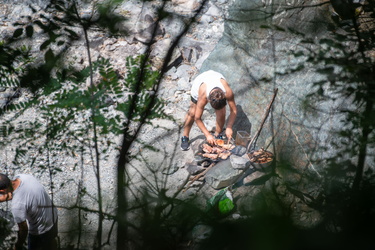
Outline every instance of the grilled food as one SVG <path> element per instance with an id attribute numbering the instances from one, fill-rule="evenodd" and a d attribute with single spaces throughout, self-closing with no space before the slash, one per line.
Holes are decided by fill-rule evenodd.
<path id="1" fill-rule="evenodd" d="M 210 159 L 215 160 L 217 159 L 219 155 L 218 154 L 210 153 L 203 153 L 202 156 Z"/>
<path id="2" fill-rule="evenodd" d="M 270 162 L 273 160 L 273 154 L 270 152 L 263 149 L 265 148 L 262 148 L 258 150 L 250 153 L 248 155 L 251 162 L 259 163 L 262 164 Z"/>
<path id="3" fill-rule="evenodd" d="M 224 160 L 228 158 L 231 154 L 231 152 L 227 151 L 221 153 L 220 154 L 219 152 L 218 157 Z"/>
<path id="4" fill-rule="evenodd" d="M 215 142 L 215 144 L 219 146 L 223 146 L 225 143 L 225 141 L 221 139 L 216 139 Z"/>
<path id="5" fill-rule="evenodd" d="M 216 145 L 210 145 L 207 143 L 203 143 L 201 147 L 203 152 L 201 155 L 204 157 L 214 160 L 222 159 L 223 160 L 227 159 L 231 154 L 230 150 L 234 148 L 236 146 L 232 144 L 225 144 L 224 140 L 216 139 L 218 140 L 215 140 Z"/>
<path id="6" fill-rule="evenodd" d="M 235 148 L 235 145 L 231 144 L 225 144 L 221 147 L 226 150 L 231 150 Z"/>

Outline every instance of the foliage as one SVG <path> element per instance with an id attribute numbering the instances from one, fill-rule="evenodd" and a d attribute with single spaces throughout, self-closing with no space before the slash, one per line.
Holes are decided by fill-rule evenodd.
<path id="1" fill-rule="evenodd" d="M 149 64 L 149 54 L 127 58 L 126 63 L 127 72 L 123 80 L 107 59 L 102 58 L 94 62 L 89 61 L 87 66 L 80 69 L 64 66 L 62 62 L 71 44 L 82 35 L 76 27 L 82 27 L 86 36 L 91 28 L 100 28 L 109 34 L 119 31 L 117 24 L 124 19 L 112 13 L 114 1 L 109 1 L 100 6 L 87 17 L 80 17 L 75 1 L 52 1 L 45 14 L 34 10 L 34 15 L 16 23 L 17 28 L 11 39 L 0 45 L 0 62 L 1 86 L 31 92 L 32 98 L 23 103 L 17 101 L 16 90 L 2 109 L 2 120 L 0 126 L 1 144 L 18 142 L 14 163 L 22 167 L 27 166 L 36 167 L 42 171 L 49 171 L 52 177 L 66 170 L 60 167 L 59 160 L 67 155 L 79 158 L 81 162 L 74 164 L 74 169 L 92 166 L 97 178 L 99 193 L 101 180 L 100 163 L 109 160 L 108 149 L 119 146 L 113 139 L 122 134 L 125 163 L 132 157 L 129 150 L 131 144 L 136 140 L 141 127 L 155 118 L 170 118 L 163 113 L 164 102 L 157 97 L 157 90 L 164 72 L 154 72 Z M 373 146 L 373 122 L 367 122 L 373 116 L 374 88 L 374 66 L 369 54 L 373 49 L 373 32 L 363 29 L 359 40 L 356 27 L 348 26 L 326 38 L 316 41 L 304 36 L 301 42 L 303 50 L 293 52 L 294 56 L 305 59 L 298 67 L 290 69 L 289 74 L 311 65 L 324 76 L 324 80 L 313 83 L 315 91 L 309 95 L 305 103 L 306 108 L 322 101 L 337 101 L 345 98 L 345 108 L 338 111 L 344 115 L 344 129 L 338 132 L 340 141 L 336 141 L 337 155 L 326 160 L 329 165 L 324 184 L 326 205 L 322 210 L 331 218 L 343 220 L 349 211 L 359 213 L 364 210 L 352 210 L 352 204 L 358 202 L 373 206 L 373 199 L 366 203 L 365 196 L 356 199 L 352 196 L 347 196 L 360 163 L 353 163 L 353 158 L 366 159 L 366 145 Z M 177 200 L 175 195 L 169 197 L 165 188 L 152 187 L 154 194 L 144 191 L 127 211 L 121 210 L 117 216 L 101 207 L 101 195 L 94 196 L 81 186 L 81 180 L 66 180 L 61 187 L 69 182 L 76 183 L 78 195 L 76 205 L 71 208 L 99 215 L 99 225 L 104 219 L 117 220 L 119 226 L 123 224 L 119 217 L 126 217 L 131 209 L 141 211 L 140 226 L 126 221 L 135 234 L 121 235 L 126 240 L 131 239 L 141 248 L 155 248 L 158 243 L 162 249 L 177 249 L 190 231 L 205 215 L 193 204 Z M 262 223 L 261 233 L 263 237 L 270 231 L 275 234 L 282 232 L 279 241 L 285 236 L 298 236 L 298 231 L 287 218 L 276 218 L 267 215 L 257 220 L 242 220 L 238 222 L 207 221 L 217 227 L 216 234 L 208 242 L 221 248 L 250 243 L 245 233 L 251 232 L 254 236 Z M 42 30 L 45 39 L 37 48 L 42 54 L 42 58 L 33 58 L 26 47 L 16 47 L 25 39 L 35 38 L 35 26 Z M 13 115 L 17 112 L 25 112 L 31 108 L 37 110 L 40 115 L 34 119 L 15 123 L 20 115 Z M 131 176 L 119 171 L 117 178 L 121 180 L 126 179 L 127 183 L 118 185 L 118 190 L 133 190 Z M 373 194 L 372 173 L 366 173 L 362 187 Z M 223 200 L 210 200 L 220 207 L 220 201 L 225 213 L 233 209 L 233 201 Z M 84 206 L 83 198 L 99 204 L 98 210 Z M 337 216 L 337 203 L 348 204 L 349 210 L 339 207 L 341 213 Z M 119 201 L 124 200 L 123 208 L 127 209 L 126 196 L 119 192 Z M 267 239 L 261 238 L 257 243 L 267 247 Z M 82 231 L 82 222 L 79 215 L 78 230 Z M 229 234 L 233 244 L 224 241 Z M 93 143 L 101 150 L 93 152 Z M 286 250 L 292 239 L 287 237 Z M 100 248 L 103 244 L 99 242 L 95 247 Z M 366 210 L 370 217 L 373 211 Z M 164 67 L 169 62 L 167 57 Z M 89 54 L 89 43 L 86 39 Z M 174 51 L 172 45 L 169 52 Z M 152 178 L 157 179 L 156 173 Z"/>
<path id="2" fill-rule="evenodd" d="M 41 98 L 30 107 L 38 110 L 39 116 L 36 120 L 27 120 L 22 122 L 21 126 L 14 126 L 11 121 L 3 120 L 2 124 L 4 136 L 3 143 L 18 142 L 20 146 L 16 149 L 17 153 L 14 160 L 14 164 L 21 166 L 38 162 L 47 162 L 45 156 L 49 153 L 49 161 L 52 166 L 53 175 L 65 170 L 60 167 L 59 160 L 63 155 L 75 157 L 84 149 L 83 157 L 92 158 L 89 148 L 93 139 L 92 133 L 94 122 L 100 135 L 98 139 L 100 146 L 101 161 L 109 160 L 107 150 L 118 146 L 113 138 L 122 134 L 127 117 L 130 98 L 137 83 L 137 78 L 140 69 L 139 64 L 143 57 L 139 56 L 135 58 L 130 57 L 126 60 L 129 73 L 124 80 L 120 80 L 108 60 L 102 58 L 93 64 L 94 74 L 99 75 L 98 83 L 92 87 L 84 88 L 84 84 L 89 76 L 89 71 L 87 67 L 81 71 L 66 78 L 63 83 L 60 77 L 51 79 L 57 85 L 62 86 L 59 90 Z M 158 73 L 151 70 L 150 66 L 147 66 L 145 72 L 147 79 L 142 86 L 141 92 L 138 96 L 137 105 L 133 122 L 137 123 L 147 110 L 155 81 Z M 168 118 L 163 112 L 163 101 L 156 99 L 155 105 L 146 122 L 157 117 Z M 42 171 L 47 171 L 50 167 L 43 164 L 36 166 Z M 95 107 L 93 116 L 90 112 L 91 106 Z M 44 137 L 43 144 L 36 142 Z"/>
<path id="3" fill-rule="evenodd" d="M 330 143 L 321 146 L 323 151 L 329 151 L 333 154 L 324 159 L 320 159 L 320 164 L 325 164 L 324 180 L 322 184 L 323 196 L 326 200 L 321 208 L 327 219 L 326 223 L 336 230 L 339 228 L 347 233 L 358 229 L 357 233 L 366 231 L 366 223 L 360 223 L 366 220 L 373 221 L 375 217 L 372 209 L 375 205 L 372 200 L 368 202 L 363 202 L 369 198 L 375 188 L 373 184 L 366 181 L 373 175 L 365 169 L 370 169 L 374 162 L 374 156 L 370 149 L 374 148 L 375 138 L 375 106 L 375 62 L 373 55 L 375 49 L 374 38 L 374 1 L 369 1 L 362 6 L 361 15 L 352 15 L 350 20 L 339 22 L 324 38 L 318 39 L 308 37 L 303 34 L 298 34 L 301 38 L 300 43 L 301 49 L 290 53 L 294 56 L 302 59 L 298 70 L 309 68 L 313 69 L 323 77 L 312 83 L 312 89 L 303 102 L 308 115 L 318 112 L 327 112 L 318 108 L 323 103 L 332 106 L 341 126 L 332 131 Z"/>
<path id="4" fill-rule="evenodd" d="M 17 88 L 1 110 L 2 120 L 0 126 L 2 146 L 18 144 L 13 163 L 20 168 L 34 168 L 34 171 L 48 172 L 51 179 L 51 190 L 62 187 L 68 183 L 77 183 L 78 192 L 77 202 L 79 211 L 85 210 L 99 215 L 97 240 L 94 247 L 99 249 L 102 245 L 102 224 L 105 213 L 102 206 L 100 162 L 109 160 L 108 149 L 118 147 L 115 138 L 122 135 L 128 122 L 135 127 L 156 118 L 168 118 L 163 112 L 163 102 L 158 98 L 150 98 L 155 95 L 155 86 L 159 80 L 159 73 L 152 70 L 144 56 L 128 57 L 126 66 L 128 73 L 123 81 L 107 59 L 101 58 L 95 62 L 91 62 L 89 49 L 88 67 L 76 68 L 62 64 L 73 41 L 81 37 L 78 27 L 83 27 L 88 49 L 87 31 L 94 27 L 107 31 L 111 34 L 119 31 L 115 26 L 125 18 L 112 13 L 118 1 L 107 1 L 97 6 L 95 15 L 88 18 L 81 18 L 78 12 L 76 1 L 54 1 L 44 10 L 33 10 L 33 16 L 23 17 L 14 24 L 17 28 L 10 39 L 1 43 L 2 56 L 0 61 L 1 85 L 8 92 L 12 92 L 12 88 Z M 80 181 L 64 180 L 59 187 L 55 187 L 53 180 L 57 174 L 67 170 L 61 165 L 60 158 L 69 156 L 82 159 L 73 166 L 74 170 L 85 161 L 85 168 L 92 165 L 97 181 L 97 196 L 86 192 Z M 27 47 L 17 45 L 42 36 L 43 41 L 37 46 L 43 56 L 34 58 Z M 80 202 L 85 198 L 91 200 L 98 205 L 98 211 Z M 23 119 L 21 114 L 32 111 L 38 112 L 38 116 L 28 119 Z M 28 93 L 29 98 L 19 99 L 21 93 Z M 129 111 L 130 103 L 136 103 L 136 109 Z"/>
<path id="5" fill-rule="evenodd" d="M 114 14 L 115 5 L 122 1 L 106 1 L 96 5 L 97 13 L 88 17 L 81 17 L 75 0 L 62 1 L 58 0 L 50 3 L 45 10 L 37 10 L 31 6 L 32 11 L 32 15 L 19 17 L 21 19 L 13 24 L 16 28 L 10 38 L 0 44 L 0 50 L 1 54 L 0 59 L 0 86 L 5 87 L 10 87 L 25 88 L 39 96 L 48 95 L 61 87 L 51 78 L 58 73 L 60 80 L 64 82 L 66 77 L 71 74 L 79 74 L 76 69 L 63 67 L 62 60 L 66 52 L 71 46 L 74 41 L 80 38 L 80 31 L 76 27 L 84 27 L 85 29 L 96 28 L 104 30 L 109 30 L 112 34 L 120 31 L 114 26 L 126 20 L 124 17 Z M 35 41 L 42 37 L 42 42 L 35 45 L 40 52 L 42 56 L 34 59 L 29 52 L 30 49 L 24 45 L 18 46 L 31 39 Z M 24 107 L 13 107 L 20 109 Z M 55 69 L 59 69 L 57 73 Z"/>
<path id="6" fill-rule="evenodd" d="M 12 219 L 13 219 L 12 216 L 8 215 L 11 213 L 2 210 L 1 208 L 0 211 L 0 215 L 1 213 L 0 222 L 0 247 L 3 249 L 9 247 L 8 241 L 7 237 L 11 236 L 11 227 L 12 227 L 14 223 L 11 223 Z"/>

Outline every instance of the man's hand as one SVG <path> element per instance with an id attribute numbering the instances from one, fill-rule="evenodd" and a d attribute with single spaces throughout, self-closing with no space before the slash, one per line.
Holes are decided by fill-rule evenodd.
<path id="1" fill-rule="evenodd" d="M 12 192 L 11 192 L 8 190 L 0 190 L 0 202 L 4 202 L 7 201 L 12 200 Z"/>
<path id="2" fill-rule="evenodd" d="M 226 128 L 226 130 L 225 131 L 228 142 L 230 142 L 231 138 L 232 138 L 233 132 L 232 128 Z"/>
<path id="3" fill-rule="evenodd" d="M 210 134 L 206 136 L 206 139 L 209 144 L 214 145 L 215 145 L 215 139 L 213 135 L 211 134 Z"/>

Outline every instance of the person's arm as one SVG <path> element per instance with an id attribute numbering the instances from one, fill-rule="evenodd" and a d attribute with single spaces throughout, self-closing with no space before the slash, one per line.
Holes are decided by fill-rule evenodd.
<path id="1" fill-rule="evenodd" d="M 198 100 L 195 112 L 194 118 L 196 123 L 198 127 L 202 132 L 205 136 L 208 143 L 213 144 L 215 143 L 214 138 L 207 129 L 203 122 L 201 118 L 204 110 L 204 108 L 208 102 L 206 95 L 206 85 L 204 82 L 200 87 L 198 93 Z"/>
<path id="2" fill-rule="evenodd" d="M 8 189 L 3 189 L 5 190 L 0 190 L 0 202 L 4 202 L 7 201 L 12 200 L 12 192 Z"/>
<path id="3" fill-rule="evenodd" d="M 207 129 L 203 122 L 201 118 L 204 110 L 205 104 L 205 102 L 200 102 L 198 101 L 196 109 L 194 118 L 196 123 L 198 127 L 202 132 L 205 136 L 208 143 L 213 144 L 214 142 L 214 138 Z"/>
<path id="4" fill-rule="evenodd" d="M 234 124 L 237 114 L 237 109 L 235 101 L 233 92 L 231 88 L 229 86 L 227 82 L 223 79 L 221 79 L 221 81 L 223 85 L 226 90 L 226 97 L 228 105 L 230 109 L 230 114 L 228 118 L 226 129 L 226 135 L 229 141 L 233 136 L 233 132 L 232 128 Z"/>
<path id="5" fill-rule="evenodd" d="M 15 250 L 19 250 L 23 249 L 23 244 L 25 243 L 28 233 L 28 226 L 26 221 L 22 221 L 24 222 L 18 223 L 19 230 L 18 233 L 18 237 L 14 248 Z"/>

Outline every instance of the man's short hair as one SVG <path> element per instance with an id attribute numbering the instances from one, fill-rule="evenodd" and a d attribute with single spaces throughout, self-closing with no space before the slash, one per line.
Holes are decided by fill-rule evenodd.
<path id="1" fill-rule="evenodd" d="M 213 89 L 212 90 L 209 95 L 209 97 L 208 99 L 211 105 L 214 109 L 219 110 L 226 106 L 227 100 L 226 102 L 225 94 L 223 90 L 217 87 Z"/>
<path id="2" fill-rule="evenodd" d="M 12 183 L 11 185 L 11 181 L 8 177 L 8 176 L 5 175 L 0 173 L 0 190 L 4 190 L 9 188 L 10 186 L 11 188 Z"/>

